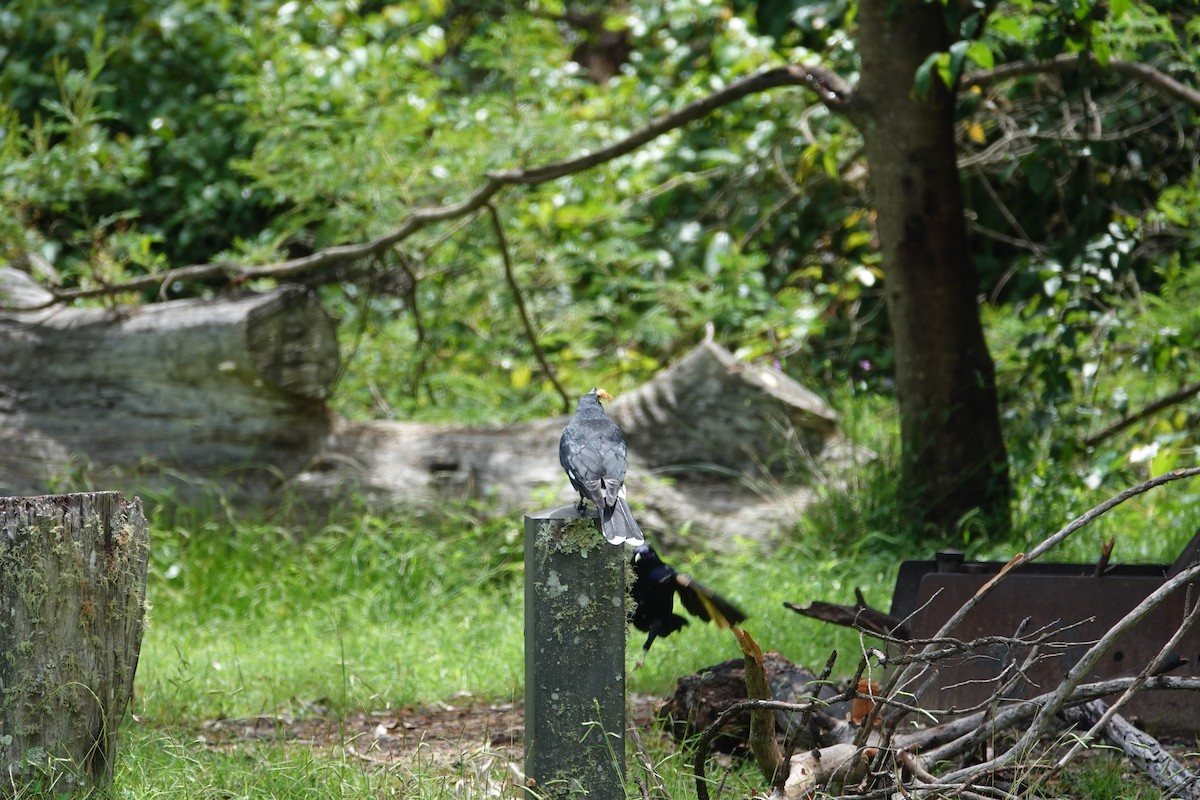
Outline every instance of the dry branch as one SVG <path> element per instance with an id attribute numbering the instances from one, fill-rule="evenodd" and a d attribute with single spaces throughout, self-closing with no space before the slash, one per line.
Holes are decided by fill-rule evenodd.
<path id="1" fill-rule="evenodd" d="M 1067 524 L 1026 553 L 1016 556 L 986 583 L 962 584 L 958 590 L 967 599 L 933 637 L 906 641 L 860 622 L 863 602 L 824 614 L 887 642 L 901 652 L 888 655 L 864 646 L 860 666 L 874 660 L 892 670 L 876 709 L 858 729 L 852 758 L 860 758 L 869 748 L 876 752 L 864 777 L 846 797 L 992 796 L 993 788 L 1017 778 L 1023 785 L 1004 790 L 1006 795 L 1036 796 L 1047 780 L 1098 736 L 1108 736 L 1125 749 L 1140 748 L 1137 765 L 1175 797 L 1200 797 L 1195 778 L 1147 734 L 1137 732 L 1137 744 L 1119 741 L 1135 732 L 1116 712 L 1126 700 L 1143 691 L 1200 690 L 1200 676 L 1171 677 L 1161 673 L 1189 662 L 1176 653 L 1190 650 L 1191 627 L 1200 615 L 1189 594 L 1200 580 L 1200 564 L 1185 556 L 1135 606 L 1111 623 L 1106 621 L 1092 641 L 1080 642 L 1073 630 L 1084 623 L 1041 622 L 1032 630 L 1027 617 L 1010 636 L 987 635 L 968 641 L 952 637 L 957 624 L 1011 574 L 1125 500 L 1170 482 L 1200 475 L 1200 467 L 1160 475 L 1117 494 Z M 1133 662 L 1136 674 L 1085 683 L 1128 633 L 1137 628 L 1170 597 L 1178 601 L 1180 592 L 1188 592 L 1181 617 L 1171 617 L 1171 635 L 1163 631 L 1144 661 Z M 922 699 L 930 675 L 953 675 L 964 655 L 988 659 L 988 697 L 971 708 L 932 709 Z M 1088 723 L 1048 765 L 1030 770 L 1031 753 L 1059 731 L 1061 717 Z M 1036 665 L 1050 657 L 1065 657 L 1070 667 L 1035 697 L 1022 697 Z M 804 759 L 788 763 L 799 771 L 790 785 L 799 793 L 823 789 L 809 778 L 820 762 Z M 1116 694 L 1112 706 L 1092 705 L 1082 712 L 1077 707 Z M 924 727 L 899 727 L 902 720 L 915 713 Z M 1120 645 L 1125 654 L 1137 651 L 1128 640 Z"/>
<path id="2" fill-rule="evenodd" d="M 989 84 L 1015 77 L 1028 75 L 1063 72 L 1087 67 L 1105 69 L 1130 77 L 1177 101 L 1181 102 L 1195 110 L 1200 110 L 1200 92 L 1180 82 L 1152 65 L 1110 58 L 1105 64 L 1101 64 L 1090 50 L 1077 53 L 1064 53 L 1050 59 L 1013 62 L 990 69 L 968 72 L 962 78 L 959 84 L 964 86 Z"/>
<path id="3" fill-rule="evenodd" d="M 225 262 L 192 265 L 154 273 L 118 283 L 87 289 L 52 289 L 39 304 L 0 305 L 0 311 L 37 310 L 86 298 L 151 291 L 163 296 L 172 284 L 210 281 L 219 278 L 253 280 L 265 278 L 289 282 L 363 259 L 378 257 L 430 224 L 464 217 L 485 208 L 500 191 L 509 186 L 536 185 L 581 172 L 630 153 L 654 139 L 750 95 L 780 87 L 807 86 L 829 109 L 853 115 L 852 90 L 836 73 L 817 66 L 793 65 L 768 69 L 738 81 L 655 120 L 621 140 L 581 156 L 536 167 L 495 171 L 485 174 L 483 184 L 461 202 L 413 209 L 394 230 L 367 242 L 330 247 L 300 258 L 254 267 Z"/>
<path id="4" fill-rule="evenodd" d="M 800 615 L 854 629 L 867 634 L 889 637 L 900 640 L 906 640 L 910 637 L 906 622 L 870 606 L 865 601 L 860 590 L 856 589 L 856 603 L 852 606 L 836 604 L 822 601 L 812 601 L 804 605 L 786 602 L 784 606 Z"/>
<path id="5" fill-rule="evenodd" d="M 1119 715 L 1108 715 L 1109 708 L 1101 700 L 1094 700 L 1080 705 L 1064 708 L 1060 715 L 1066 720 L 1082 728 L 1094 728 L 1107 718 L 1101 729 L 1101 735 L 1106 742 L 1120 749 L 1133 764 L 1146 775 L 1170 797 L 1185 800 L 1200 800 L 1200 777 L 1190 771 L 1170 754 L 1157 740 L 1137 728 Z"/>
<path id="6" fill-rule="evenodd" d="M 751 710 L 749 745 L 761 772 L 769 782 L 774 782 L 784 765 L 783 754 L 775 735 L 775 716 L 773 711 L 759 707 Z M 734 626 L 733 631 L 744 655 L 745 681 L 748 699 L 773 700 L 764 666 L 764 655 L 762 649 L 748 633 Z"/>

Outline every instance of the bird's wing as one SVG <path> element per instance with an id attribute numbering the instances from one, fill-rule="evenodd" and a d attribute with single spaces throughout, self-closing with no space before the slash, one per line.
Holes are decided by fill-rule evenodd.
<path id="1" fill-rule="evenodd" d="M 731 602 L 712 590 L 683 573 L 677 573 L 675 579 L 678 585 L 678 593 L 685 608 L 692 614 L 706 621 L 710 620 L 723 629 L 742 623 L 748 616 Z"/>

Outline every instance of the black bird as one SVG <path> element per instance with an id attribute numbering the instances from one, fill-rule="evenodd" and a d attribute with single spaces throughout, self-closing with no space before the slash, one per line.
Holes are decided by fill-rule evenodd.
<path id="1" fill-rule="evenodd" d="M 662 561 L 654 549 L 647 544 L 634 548 L 631 563 L 636 578 L 631 593 L 636 606 L 632 616 L 632 622 L 636 629 L 649 633 L 643 648 L 643 660 L 656 637 L 665 637 L 685 626 L 689 620 L 673 612 L 675 594 L 677 593 L 687 611 L 705 621 L 712 621 L 722 628 L 728 628 L 741 623 L 747 618 L 745 613 L 729 601 L 684 573 L 680 573 Z"/>
<path id="2" fill-rule="evenodd" d="M 622 432 L 604 413 L 600 400 L 612 400 L 611 394 L 602 389 L 594 388 L 580 399 L 575 413 L 561 435 L 559 450 L 560 462 L 575 489 L 580 495 L 579 509 L 583 510 L 585 499 L 594 502 L 600 512 L 601 530 L 608 542 L 617 546 L 627 542 L 634 545 L 642 545 L 644 538 L 625 498 L 624 482 L 627 460 L 627 449 Z"/>

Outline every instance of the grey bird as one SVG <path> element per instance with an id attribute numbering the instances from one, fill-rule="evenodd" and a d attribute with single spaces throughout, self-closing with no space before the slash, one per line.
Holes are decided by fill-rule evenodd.
<path id="1" fill-rule="evenodd" d="M 610 544 L 619 545 L 626 543 L 641 545 L 645 540 L 626 500 L 624 483 L 627 461 L 627 448 L 621 429 L 605 415 L 600 399 L 612 401 L 611 395 L 603 389 L 594 388 L 579 400 L 577 409 L 561 435 L 559 449 L 560 462 L 574 488 L 580 495 L 579 510 L 583 509 L 586 500 L 591 500 L 599 510 L 602 534 Z"/>

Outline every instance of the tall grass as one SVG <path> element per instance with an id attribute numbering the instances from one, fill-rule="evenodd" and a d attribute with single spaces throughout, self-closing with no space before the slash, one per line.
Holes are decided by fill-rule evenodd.
<path id="1" fill-rule="evenodd" d="M 138 675 L 138 713 L 168 722 L 222 716 L 242 716 L 316 704 L 335 712 L 435 701 L 465 691 L 488 697 L 509 695 L 520 686 L 522 667 L 520 565 L 521 545 L 515 528 L 503 521 L 482 523 L 463 513 L 435 518 L 362 514 L 345 521 L 319 525 L 312 530 L 224 519 L 154 530 L 149 596 L 153 606 Z"/>

